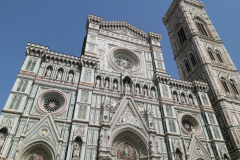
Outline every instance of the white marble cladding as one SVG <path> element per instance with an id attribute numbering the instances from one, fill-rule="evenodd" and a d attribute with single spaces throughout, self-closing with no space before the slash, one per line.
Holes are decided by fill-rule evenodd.
<path id="1" fill-rule="evenodd" d="M 164 160 L 181 158 L 187 160 L 187 156 L 197 159 L 200 154 L 206 160 L 214 159 L 214 153 L 227 153 L 222 135 L 219 136 L 220 130 L 206 92 L 208 88 L 207 84 L 198 81 L 190 82 L 175 79 L 164 72 L 165 68 L 162 53 L 160 46 L 161 35 L 152 32 L 146 33 L 126 22 L 110 21 L 102 21 L 101 17 L 89 15 L 87 24 L 86 49 L 80 57 L 72 56 L 56 52 L 49 51 L 48 47 L 30 43 L 26 46 L 27 57 L 19 74 L 0 117 L 0 157 L 10 160 L 19 159 L 27 159 L 39 153 L 50 159 L 71 160 L 79 159 L 84 160 L 95 160 L 118 159 L 120 155 L 121 145 L 132 147 L 132 159 L 139 159 Z M 139 60 L 139 70 L 135 73 L 114 70 L 108 65 L 110 52 L 117 49 L 125 49 L 133 53 Z M 233 125 L 237 125 L 237 112 L 226 112 L 234 118 Z M 122 65 L 126 65 L 126 59 L 121 58 Z M 48 113 L 44 108 L 43 104 L 48 107 Z M 49 110 L 53 107 L 56 111 Z"/>
<path id="2" fill-rule="evenodd" d="M 101 34 L 105 36 L 107 36 L 121 40 L 126 41 L 133 43 L 139 44 L 140 45 L 149 46 L 149 45 L 148 41 L 142 40 L 141 39 L 129 36 L 120 34 L 118 33 L 113 32 L 104 30 L 100 30 L 99 32 L 100 36 Z"/>

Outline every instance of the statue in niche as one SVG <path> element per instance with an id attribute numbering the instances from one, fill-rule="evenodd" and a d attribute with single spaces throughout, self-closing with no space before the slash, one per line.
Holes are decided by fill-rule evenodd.
<path id="1" fill-rule="evenodd" d="M 183 103 L 187 102 L 185 101 L 185 97 L 182 93 L 181 98 L 182 103 Z"/>
<path id="2" fill-rule="evenodd" d="M 155 90 L 153 88 L 151 91 L 152 93 L 152 97 L 155 98 L 156 96 Z"/>
<path id="3" fill-rule="evenodd" d="M 139 95 L 140 93 L 140 89 L 138 85 L 136 85 L 136 95 Z"/>
<path id="4" fill-rule="evenodd" d="M 105 84 L 105 89 L 109 89 L 109 80 L 107 78 Z"/>
<path id="5" fill-rule="evenodd" d="M 190 95 L 189 99 L 189 103 L 190 105 L 194 105 L 193 99 Z"/>
<path id="6" fill-rule="evenodd" d="M 76 143 L 73 147 L 73 151 L 72 158 L 79 158 L 80 153 L 80 149 L 79 144 Z"/>
<path id="7" fill-rule="evenodd" d="M 100 88 L 100 78 L 98 77 L 96 81 L 96 87 Z"/>
<path id="8" fill-rule="evenodd" d="M 144 90 L 143 93 L 144 91 L 144 96 L 148 96 L 147 92 L 147 88 L 145 87 L 144 86 Z"/>
<path id="9" fill-rule="evenodd" d="M 52 72 L 50 68 L 48 68 L 46 72 L 46 76 L 44 77 L 49 78 Z"/>
<path id="10" fill-rule="evenodd" d="M 70 72 L 68 78 L 68 82 L 72 82 L 73 78 L 73 76 L 74 76 L 72 72 Z"/>
<path id="11" fill-rule="evenodd" d="M 173 100 L 177 102 L 178 102 L 178 98 L 176 93 L 173 93 Z"/>
<path id="12" fill-rule="evenodd" d="M 130 92 L 130 86 L 128 82 L 126 80 L 125 86 L 124 84 L 125 90 L 125 92 Z"/>
<path id="13" fill-rule="evenodd" d="M 113 90 L 117 90 L 117 83 L 118 82 L 114 81 L 113 88 Z"/>
<path id="14" fill-rule="evenodd" d="M 57 80 L 61 80 L 62 76 L 62 74 L 63 74 L 61 70 L 59 70 L 57 76 Z"/>

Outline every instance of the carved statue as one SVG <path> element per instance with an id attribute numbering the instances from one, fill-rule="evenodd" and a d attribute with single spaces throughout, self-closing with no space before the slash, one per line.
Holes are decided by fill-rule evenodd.
<path id="1" fill-rule="evenodd" d="M 109 87 L 109 80 L 107 79 L 106 78 L 105 89 L 108 89 Z"/>
<path id="2" fill-rule="evenodd" d="M 155 98 L 156 97 L 155 90 L 152 89 L 151 91 L 152 93 L 152 97 Z"/>
<path id="3" fill-rule="evenodd" d="M 69 73 L 68 82 L 72 82 L 73 78 L 73 73 Z"/>
<path id="4" fill-rule="evenodd" d="M 190 105 L 194 105 L 193 100 L 193 98 L 191 97 L 189 97 L 189 103 Z"/>
<path id="5" fill-rule="evenodd" d="M 139 90 L 140 92 L 139 87 L 137 84 L 136 89 L 136 95 L 139 95 L 140 94 Z"/>
<path id="6" fill-rule="evenodd" d="M 99 87 L 100 89 L 100 78 L 97 78 L 96 83 L 96 87 Z"/>
<path id="7" fill-rule="evenodd" d="M 147 90 L 144 86 L 144 90 L 143 93 L 144 91 L 144 96 L 148 96 L 147 91 Z"/>
<path id="8" fill-rule="evenodd" d="M 51 74 L 51 72 L 52 72 L 50 68 L 48 68 L 46 72 L 46 76 L 44 77 L 49 78 Z"/>
<path id="9" fill-rule="evenodd" d="M 57 76 L 57 80 L 61 80 L 62 76 L 62 74 L 63 74 L 61 70 L 59 70 Z"/>
<path id="10" fill-rule="evenodd" d="M 124 86 L 125 86 L 125 92 L 130 92 L 130 87 L 128 82 L 126 82 Z"/>
<path id="11" fill-rule="evenodd" d="M 185 99 L 184 95 L 181 95 L 181 99 L 182 103 L 185 103 L 186 102 Z"/>
<path id="12" fill-rule="evenodd" d="M 72 158 L 79 158 L 80 152 L 80 148 L 78 144 L 76 144 L 74 148 Z"/>
<path id="13" fill-rule="evenodd" d="M 113 85 L 113 90 L 117 90 L 117 85 L 116 80 Z"/>
<path id="14" fill-rule="evenodd" d="M 178 102 L 178 99 L 176 94 L 173 94 L 173 100 L 177 102 Z"/>

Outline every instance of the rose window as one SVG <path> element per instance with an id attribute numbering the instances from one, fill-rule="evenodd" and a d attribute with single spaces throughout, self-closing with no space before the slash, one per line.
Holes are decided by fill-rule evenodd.
<path id="1" fill-rule="evenodd" d="M 192 123 L 187 120 L 183 120 L 182 123 L 183 127 L 189 132 L 193 132 L 194 128 L 192 124 Z"/>
<path id="2" fill-rule="evenodd" d="M 142 67 L 142 63 L 141 59 L 138 54 L 137 54 L 125 49 L 117 49 L 115 50 L 109 54 L 109 59 L 110 65 L 114 70 L 119 71 L 127 71 L 136 72 L 140 71 Z"/>
<path id="3" fill-rule="evenodd" d="M 43 112 L 41 113 L 46 113 L 50 112 L 54 115 L 62 113 L 66 108 L 67 104 L 67 100 L 66 96 L 62 93 L 56 90 L 49 90 L 42 93 L 41 93 L 37 99 L 37 105 L 38 111 Z"/>
<path id="4" fill-rule="evenodd" d="M 47 100 L 46 100 L 43 105 L 45 109 L 49 112 L 56 112 L 61 106 L 60 102 L 56 99 L 52 98 Z"/>
<path id="5" fill-rule="evenodd" d="M 129 59 L 127 57 L 121 56 L 119 56 L 115 58 L 114 61 L 114 62 L 120 69 L 124 70 L 128 70 L 128 71 L 132 70 L 133 66 L 133 62 Z"/>

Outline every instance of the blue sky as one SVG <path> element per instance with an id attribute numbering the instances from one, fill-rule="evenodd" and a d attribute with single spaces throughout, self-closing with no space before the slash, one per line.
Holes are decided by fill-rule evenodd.
<path id="1" fill-rule="evenodd" d="M 124 19 L 135 26 L 146 32 L 152 31 L 161 34 L 163 38 L 161 42 L 167 73 L 171 74 L 173 78 L 180 78 L 174 61 L 171 47 L 166 28 L 162 22 L 162 18 L 173 0 L 40 0 L 36 1 L 30 0 L 0 0 L 0 52 L 1 56 L 0 61 L 0 108 L 2 109 L 4 106 L 15 81 L 19 71 L 25 58 L 25 48 L 27 43 L 31 42 L 47 46 L 49 46 L 50 50 L 77 56 L 80 56 L 83 40 L 86 33 L 85 27 L 88 14 L 93 14 L 101 17 L 105 20 L 122 21 Z M 202 0 L 205 4 L 207 12 L 215 27 L 226 47 L 237 68 L 240 68 L 240 56 L 238 47 L 240 42 L 240 8 L 240 0 Z"/>

